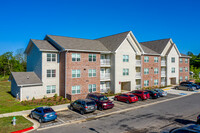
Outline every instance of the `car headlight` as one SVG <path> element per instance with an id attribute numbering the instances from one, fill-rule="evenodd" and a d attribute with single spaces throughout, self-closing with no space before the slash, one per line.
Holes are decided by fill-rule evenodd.
<path id="1" fill-rule="evenodd" d="M 108 104 L 104 103 L 102 104 L 105 106 Z"/>

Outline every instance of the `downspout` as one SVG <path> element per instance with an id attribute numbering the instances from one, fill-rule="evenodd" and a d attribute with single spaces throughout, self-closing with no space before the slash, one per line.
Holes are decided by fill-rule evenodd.
<path id="1" fill-rule="evenodd" d="M 68 51 L 66 51 L 65 54 L 65 99 L 66 97 L 66 93 L 67 81 L 67 55 Z"/>

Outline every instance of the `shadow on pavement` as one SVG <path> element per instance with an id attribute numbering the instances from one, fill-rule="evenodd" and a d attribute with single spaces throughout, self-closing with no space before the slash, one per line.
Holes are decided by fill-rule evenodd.
<path id="1" fill-rule="evenodd" d="M 175 121 L 181 124 L 187 125 L 188 124 L 196 124 L 196 122 L 194 121 L 182 119 L 175 119 Z"/>

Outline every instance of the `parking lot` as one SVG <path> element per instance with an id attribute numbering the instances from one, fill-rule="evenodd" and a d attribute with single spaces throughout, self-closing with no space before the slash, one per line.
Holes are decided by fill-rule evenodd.
<path id="1" fill-rule="evenodd" d="M 83 115 L 79 114 L 79 112 L 74 111 L 67 109 L 69 110 L 59 111 L 57 113 L 58 117 L 57 120 L 49 122 L 43 123 L 41 123 L 39 129 L 40 129 L 57 125 L 66 123 L 70 123 L 74 121 L 87 119 L 88 118 L 92 118 L 96 116 L 104 115 L 110 113 L 112 113 L 126 109 L 136 107 L 138 107 L 142 105 L 146 105 L 160 101 L 167 100 L 165 99 L 170 99 L 175 97 L 179 97 L 182 95 L 169 94 L 165 97 L 161 97 L 157 99 L 150 99 L 142 101 L 137 101 L 139 102 L 129 104 L 122 102 L 118 101 L 114 101 L 115 107 L 111 109 L 101 111 L 97 110 L 96 111 L 92 113 L 88 113 Z M 111 100 L 113 100 L 112 98 Z"/>

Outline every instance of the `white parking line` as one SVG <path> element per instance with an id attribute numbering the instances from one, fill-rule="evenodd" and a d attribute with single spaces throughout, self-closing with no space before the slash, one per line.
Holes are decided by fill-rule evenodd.
<path id="1" fill-rule="evenodd" d="M 82 117 L 87 118 L 86 116 L 82 115 L 75 111 L 69 110 L 69 111 L 78 115 Z"/>
<path id="2" fill-rule="evenodd" d="M 57 117 L 57 119 L 64 123 L 66 122 L 61 119 Z"/>

